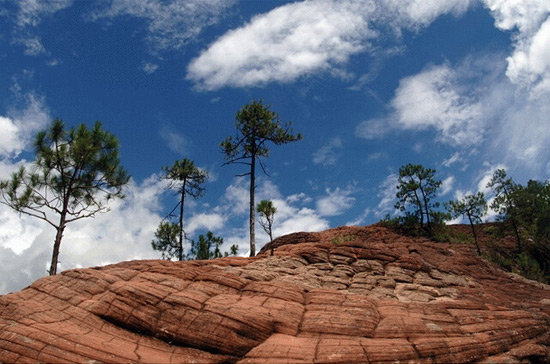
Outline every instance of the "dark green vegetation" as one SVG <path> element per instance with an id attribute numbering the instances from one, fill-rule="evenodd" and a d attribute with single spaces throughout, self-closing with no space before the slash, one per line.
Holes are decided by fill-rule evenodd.
<path id="1" fill-rule="evenodd" d="M 434 209 L 439 207 L 439 202 L 431 202 L 436 196 L 437 189 L 441 186 L 441 181 L 435 179 L 434 176 L 436 171 L 430 168 L 426 169 L 421 165 L 414 165 L 409 163 L 399 169 L 398 190 L 396 196 L 399 200 L 395 205 L 396 209 L 404 213 L 401 221 L 406 224 L 419 224 L 420 229 L 427 233 L 431 233 L 433 226 L 442 222 L 443 216 Z M 410 211 L 406 207 L 411 207 Z"/>
<path id="2" fill-rule="evenodd" d="M 278 146 L 303 139 L 301 134 L 294 135 L 290 123 L 281 125 L 279 117 L 277 113 L 270 110 L 270 107 L 263 105 L 262 101 L 253 100 L 250 104 L 245 105 L 236 115 L 235 127 L 237 131 L 236 137 L 229 137 L 220 143 L 220 146 L 226 159 L 225 164 L 243 164 L 249 167 L 249 171 L 237 176 L 250 176 L 249 224 L 250 244 L 250 256 L 254 256 L 256 252 L 255 243 L 255 189 L 256 163 L 258 162 L 264 173 L 267 175 L 266 169 L 261 157 L 268 157 L 270 151 L 267 146 L 268 141 L 269 142 Z"/>
<path id="3" fill-rule="evenodd" d="M 461 216 L 467 218 L 471 227 L 478 255 L 481 255 L 481 252 L 475 228 L 475 224 L 482 223 L 482 217 L 487 213 L 487 205 L 483 192 L 479 192 L 474 195 L 467 195 L 462 199 L 454 201 L 450 201 L 445 205 L 450 214 L 451 218 L 456 218 Z"/>
<path id="4" fill-rule="evenodd" d="M 238 245 L 232 245 L 230 249 L 230 253 L 226 252 L 222 253 L 220 247 L 223 243 L 223 238 L 219 237 L 215 237 L 212 232 L 208 231 L 205 236 L 203 235 L 199 235 L 198 241 L 192 241 L 191 255 L 189 259 L 203 260 L 214 259 L 224 257 L 231 255 L 236 256 L 238 253 Z"/>
<path id="5" fill-rule="evenodd" d="M 550 183 L 531 180 L 525 186 L 515 183 L 511 178 L 507 178 L 506 171 L 502 169 L 496 170 L 487 186 L 492 189 L 492 200 L 490 207 L 498 214 L 496 218 L 498 224 L 484 225 L 482 231 L 476 230 L 476 225 L 481 223 L 487 212 L 487 204 L 484 194 L 480 192 L 464 196 L 460 199 L 443 203 L 445 211 L 439 210 L 440 203 L 433 201 L 441 184 L 435 177 L 436 170 L 427 169 L 420 165 L 408 164 L 400 168 L 396 197 L 398 201 L 394 207 L 402 213 L 394 218 L 387 216 L 381 223 L 408 235 L 422 235 L 438 241 L 465 243 L 474 243 L 479 255 L 483 255 L 506 269 L 523 275 L 528 278 L 550 283 Z M 463 231 L 445 225 L 445 221 L 462 216 L 468 221 L 471 229 L 471 236 Z M 483 235 L 483 250 L 479 238 L 479 234 Z M 506 242 L 514 241 L 513 247 Z"/>
<path id="6" fill-rule="evenodd" d="M 56 118 L 47 130 L 38 133 L 34 142 L 36 157 L 30 171 L 22 167 L 8 180 L 0 182 L 0 192 L 4 201 L 0 201 L 18 212 L 44 220 L 56 229 L 56 234 L 49 274 L 54 275 L 57 271 L 58 257 L 63 234 L 67 224 L 77 220 L 93 216 L 97 213 L 107 211 L 107 202 L 113 198 L 123 198 L 122 187 L 129 181 L 129 176 L 120 165 L 119 156 L 119 144 L 116 137 L 103 129 L 101 123 L 96 122 L 93 128 L 89 129 L 83 124 L 67 130 L 63 121 Z"/>

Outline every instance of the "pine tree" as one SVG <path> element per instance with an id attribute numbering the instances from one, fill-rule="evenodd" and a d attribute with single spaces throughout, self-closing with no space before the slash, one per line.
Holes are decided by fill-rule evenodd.
<path id="1" fill-rule="evenodd" d="M 273 241 L 272 229 L 274 220 L 274 216 L 277 210 L 273 205 L 272 201 L 268 200 L 262 200 L 257 206 L 257 211 L 259 214 L 259 222 L 262 227 L 269 237 L 270 238 L 270 242 Z"/>
<path id="2" fill-rule="evenodd" d="M 467 217 L 471 227 L 475 242 L 478 255 L 481 255 L 481 252 L 474 224 L 481 223 L 483 217 L 487 211 L 487 205 L 483 192 L 479 192 L 474 195 L 466 195 L 463 199 L 454 201 L 449 201 L 446 206 L 451 215 L 452 218 L 456 218 L 460 216 Z"/>
<path id="3" fill-rule="evenodd" d="M 397 187 L 398 191 L 396 195 L 399 201 L 395 204 L 395 208 L 401 211 L 406 211 L 408 205 L 412 205 L 413 209 L 413 213 L 407 213 L 407 218 L 414 218 L 420 225 L 421 229 L 431 232 L 432 224 L 433 220 L 440 220 L 441 216 L 432 209 L 439 206 L 439 202 L 431 203 L 431 201 L 436 195 L 437 190 L 441 185 L 441 181 L 434 179 L 435 170 L 430 168 L 425 168 L 421 165 L 414 165 L 409 163 L 399 169 L 399 176 L 398 180 L 399 184 Z"/>
<path id="4" fill-rule="evenodd" d="M 278 145 L 286 144 L 292 142 L 297 141 L 302 139 L 301 134 L 293 135 L 290 123 L 281 126 L 278 114 L 270 110 L 269 106 L 263 105 L 262 101 L 254 101 L 246 105 L 236 114 L 236 119 L 235 126 L 237 130 L 237 137 L 229 137 L 219 144 L 227 160 L 224 164 L 232 164 L 237 163 L 249 166 L 249 171 L 237 176 L 250 176 L 249 222 L 250 240 L 250 256 L 255 256 L 255 189 L 256 163 L 258 162 L 263 171 L 267 174 L 266 170 L 261 158 L 269 156 L 269 150 L 266 145 L 269 142 Z"/>
<path id="5" fill-rule="evenodd" d="M 34 143 L 36 157 L 31 172 L 23 168 L 13 174 L 10 180 L 0 182 L 0 190 L 4 203 L 18 212 L 44 220 L 56 229 L 56 234 L 49 273 L 54 276 L 57 272 L 58 259 L 62 238 L 67 224 L 85 218 L 91 217 L 100 212 L 108 211 L 107 203 L 114 198 L 123 198 L 122 189 L 129 179 L 127 172 L 120 165 L 118 139 L 112 134 L 103 130 L 100 122 L 96 122 L 93 128 L 89 129 L 83 124 L 67 130 L 63 121 L 56 118 L 47 130 L 38 133 Z"/>
<path id="6" fill-rule="evenodd" d="M 169 259 L 176 256 L 181 261 L 184 256 L 183 245 L 184 237 L 183 220 L 185 197 L 199 198 L 203 195 L 205 190 L 202 185 L 208 179 L 208 173 L 194 166 L 194 162 L 188 159 L 176 160 L 171 168 L 163 167 L 164 178 L 170 181 L 169 188 L 175 190 L 179 198 L 179 201 L 170 213 L 170 217 L 179 206 L 178 223 L 178 237 L 177 242 L 171 241 L 171 232 L 167 226 L 161 226 L 166 223 L 162 221 L 155 235 L 157 239 L 152 242 L 153 249 L 161 251 L 164 257 Z"/>

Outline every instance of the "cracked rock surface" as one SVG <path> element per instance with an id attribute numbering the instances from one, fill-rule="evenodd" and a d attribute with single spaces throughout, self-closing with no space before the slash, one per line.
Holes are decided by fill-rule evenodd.
<path id="1" fill-rule="evenodd" d="M 0 363 L 60 362 L 73 363 L 447 363 L 550 363 L 550 287 L 504 272 L 476 255 L 471 246 L 436 243 L 420 238 L 404 237 L 377 225 L 365 227 L 345 227 L 318 233 L 300 233 L 284 236 L 269 244 L 255 258 L 226 258 L 210 261 L 171 262 L 167 261 L 133 261 L 97 268 L 69 270 L 55 276 L 41 279 L 22 291 L 0 297 Z"/>

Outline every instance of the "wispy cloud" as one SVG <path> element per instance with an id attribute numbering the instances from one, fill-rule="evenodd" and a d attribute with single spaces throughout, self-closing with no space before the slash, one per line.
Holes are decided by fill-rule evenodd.
<path id="1" fill-rule="evenodd" d="M 73 0 L 21 0 L 16 2 L 17 7 L 16 14 L 13 14 L 12 19 L 14 26 L 12 33 L 13 42 L 21 44 L 25 47 L 25 54 L 31 56 L 37 56 L 41 54 L 47 54 L 48 52 L 43 45 L 40 36 L 35 32 L 34 28 L 38 26 L 45 17 L 50 17 L 57 12 L 69 7 L 73 4 Z M 5 15 L 9 14 L 8 10 Z"/>
<path id="2" fill-rule="evenodd" d="M 142 64 L 142 69 L 145 73 L 150 74 L 154 73 L 158 68 L 159 66 L 158 64 L 147 62 L 146 62 Z"/>
<path id="3" fill-rule="evenodd" d="M 267 13 L 255 17 L 243 27 L 230 31 L 221 37 L 189 65 L 187 78 L 196 83 L 199 89 L 212 90 L 227 86 L 239 87 L 258 86 L 271 82 L 289 82 L 309 73 L 323 71 L 341 72 L 341 66 L 346 63 L 351 55 L 364 51 L 367 46 L 366 41 L 377 34 L 368 28 L 365 16 L 375 4 L 365 1 L 352 1 L 348 0 L 334 1 L 321 0 L 291 3 L 277 8 Z"/>
<path id="4" fill-rule="evenodd" d="M 374 213 L 378 218 L 382 218 L 386 216 L 386 214 L 394 215 L 396 212 L 394 205 L 397 200 L 396 195 L 398 183 L 398 177 L 396 173 L 392 173 L 383 180 L 378 187 L 379 191 L 377 195 L 380 199 L 380 202 L 378 203 L 376 211 Z"/>
<path id="5" fill-rule="evenodd" d="M 112 20 L 127 16 L 143 19 L 147 26 L 146 40 L 152 53 L 158 54 L 168 50 L 180 50 L 190 41 L 200 34 L 204 28 L 217 23 L 224 16 L 224 11 L 235 4 L 238 0 L 173 0 L 169 1 L 161 0 L 108 0 L 105 5 L 93 11 L 90 18 L 96 20 L 105 18 Z"/>
<path id="6" fill-rule="evenodd" d="M 48 124 L 51 120 L 50 112 L 44 101 L 44 97 L 37 95 L 33 92 L 22 94 L 16 91 L 19 109 L 12 108 L 6 116 L 0 116 L 0 130 L 3 130 L 0 134 L 0 157 L 11 158 L 15 158 L 24 150 L 30 147 L 31 137 L 37 132 Z"/>
<path id="7" fill-rule="evenodd" d="M 342 149 L 343 145 L 342 139 L 339 137 L 330 138 L 326 144 L 313 153 L 313 163 L 325 166 L 334 166 L 337 162 L 340 155 L 340 150 Z"/>
<path id="8" fill-rule="evenodd" d="M 237 29 L 227 32 L 189 64 L 187 78 L 195 83 L 198 89 L 213 90 L 228 86 L 233 87 L 261 86 L 271 82 L 290 82 L 313 73 L 328 72 L 337 77 L 350 77 L 344 66 L 352 56 L 372 49 L 372 44 L 383 31 L 393 27 L 395 35 L 399 37 L 402 28 L 417 30 L 427 25 L 440 15 L 449 13 L 459 15 L 465 12 L 470 6 L 470 1 L 420 1 L 406 2 L 363 0 L 320 0 L 297 2 L 284 5 L 264 14 L 255 17 L 247 24 Z M 355 87 L 369 81 L 364 79 L 356 83 Z M 389 49 L 395 54 L 396 46 L 392 45 Z M 377 49 L 377 53 L 388 53 Z M 377 72 L 375 66 L 373 72 Z"/>
<path id="9" fill-rule="evenodd" d="M 316 203 L 316 208 L 318 212 L 321 216 L 335 216 L 340 215 L 353 206 L 356 199 L 351 195 L 355 192 L 353 187 L 349 186 L 345 189 L 337 188 L 333 190 L 325 189 L 326 195 L 318 199 Z"/>
<path id="10" fill-rule="evenodd" d="M 180 133 L 176 131 L 170 126 L 164 126 L 160 129 L 159 133 L 162 139 L 166 141 L 169 148 L 174 152 L 181 155 L 185 155 L 188 151 L 190 143 L 185 136 Z"/>
<path id="11" fill-rule="evenodd" d="M 454 176 L 450 176 L 442 180 L 442 181 L 439 193 L 437 194 L 440 196 L 444 196 L 451 192 L 453 190 L 455 181 L 455 177 Z"/>

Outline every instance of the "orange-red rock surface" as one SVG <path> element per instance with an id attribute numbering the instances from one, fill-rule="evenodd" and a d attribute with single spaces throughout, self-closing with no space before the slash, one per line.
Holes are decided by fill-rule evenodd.
<path id="1" fill-rule="evenodd" d="M 298 233 L 277 239 L 255 258 L 228 258 L 200 262 L 134 261 L 98 268 L 72 270 L 36 281 L 27 289 L 0 297 L 0 363 L 58 362 L 77 363 L 382 363 L 550 363 L 550 287 L 503 272 L 477 256 L 471 246 L 436 243 L 423 239 L 400 236 L 380 226 L 338 228 L 320 233 Z"/>

